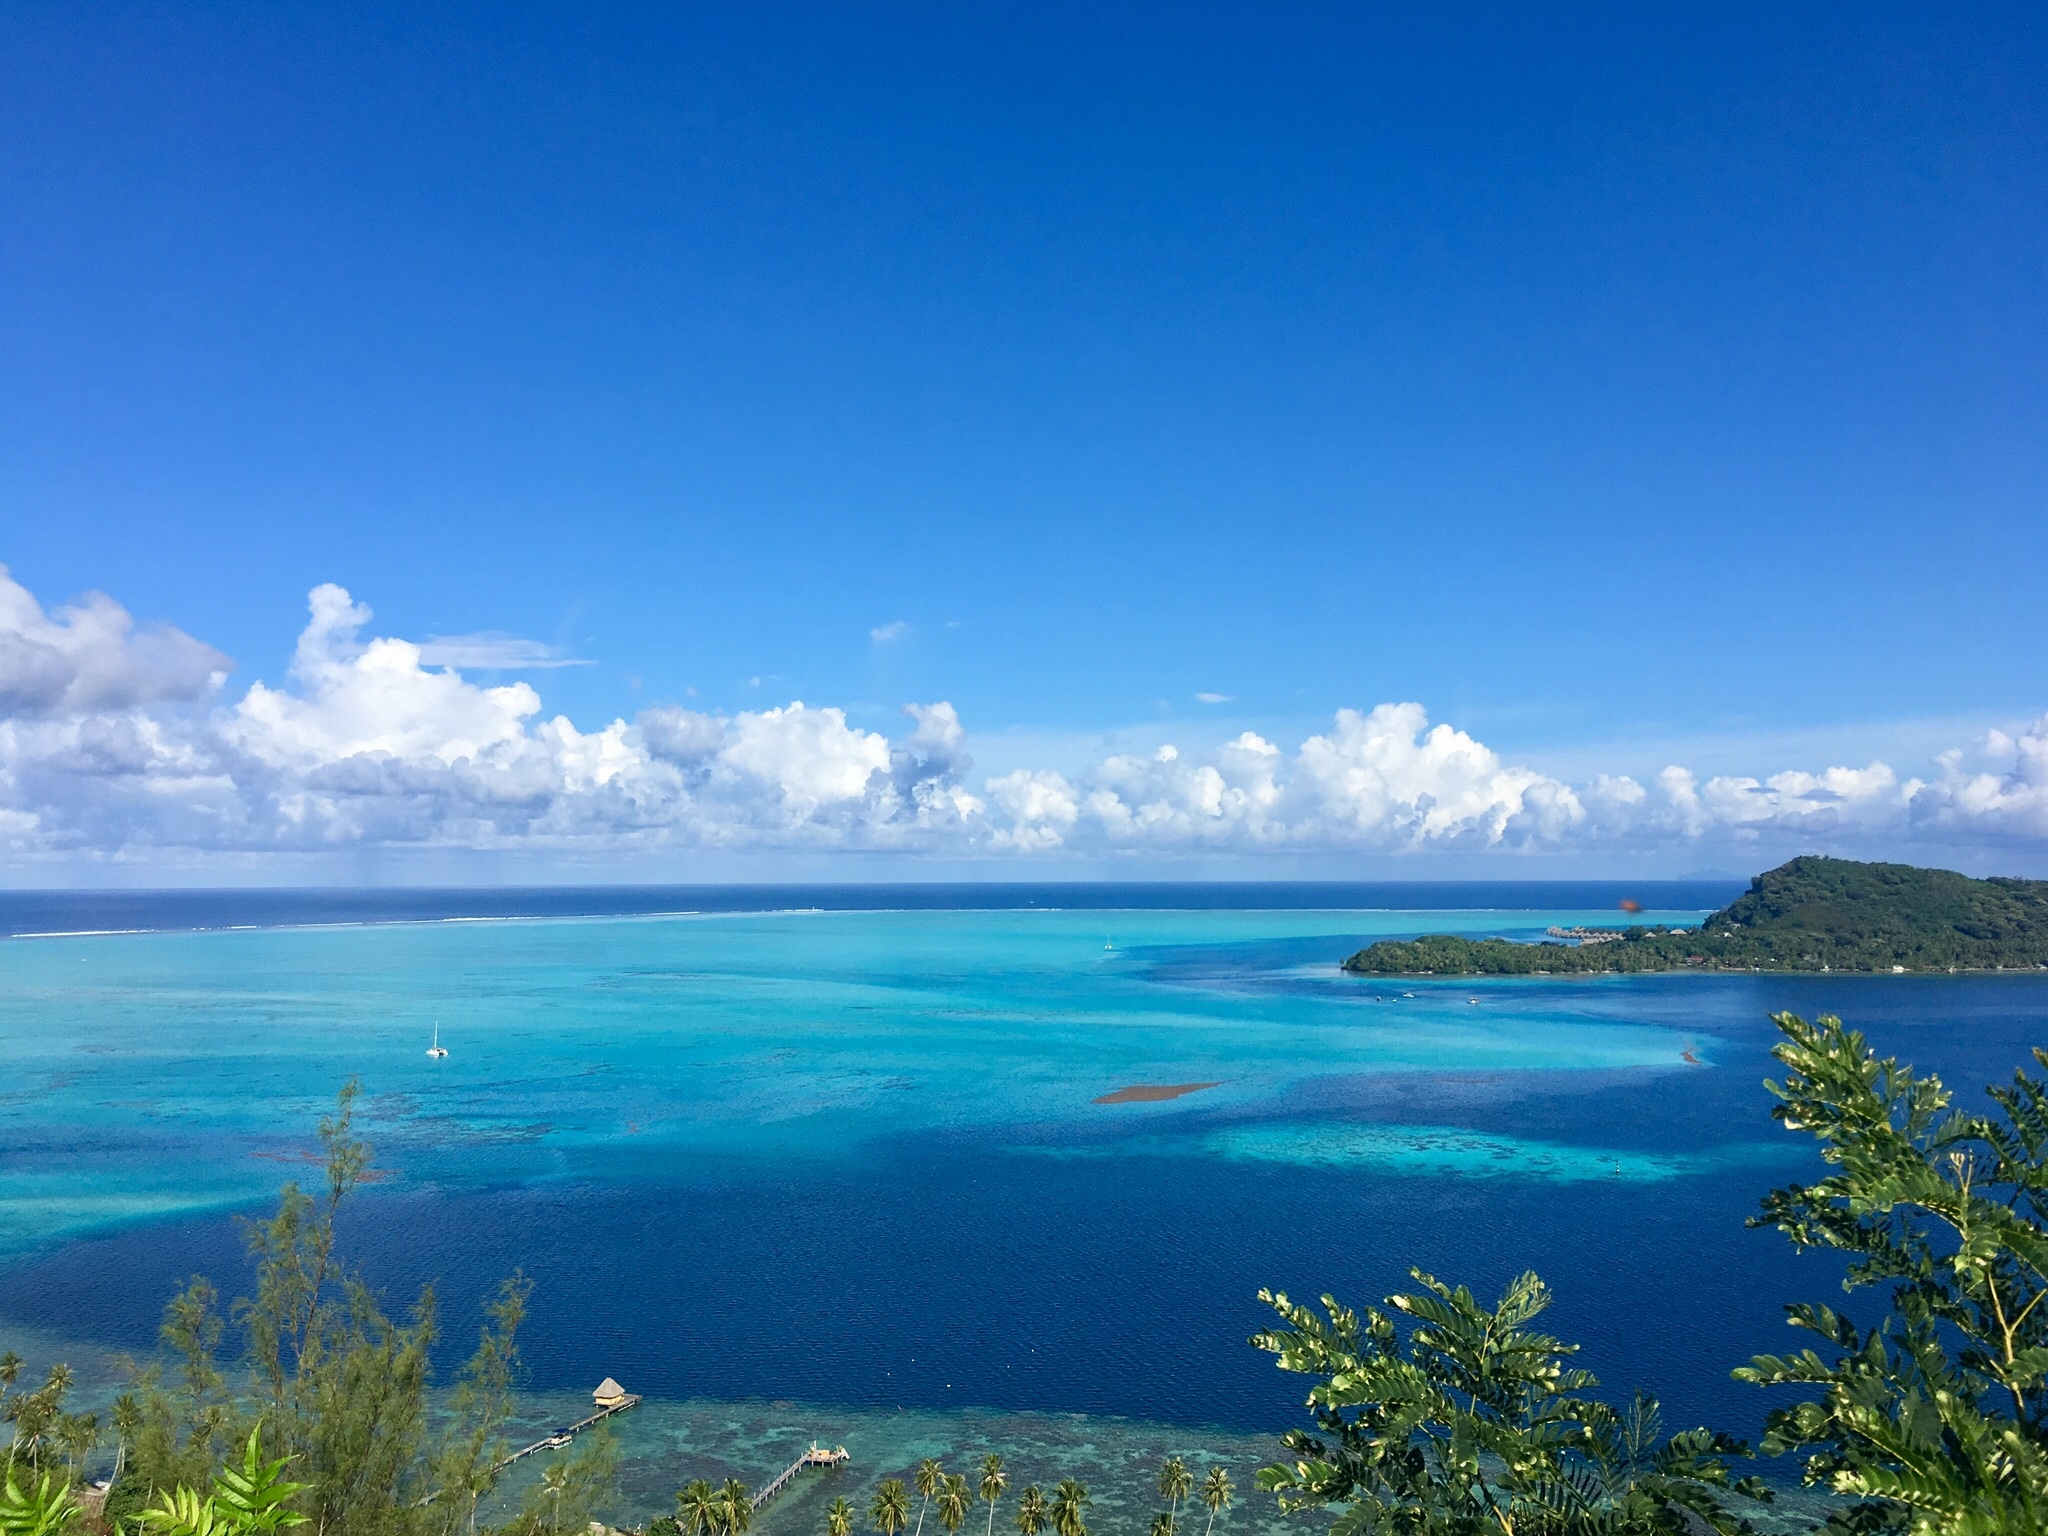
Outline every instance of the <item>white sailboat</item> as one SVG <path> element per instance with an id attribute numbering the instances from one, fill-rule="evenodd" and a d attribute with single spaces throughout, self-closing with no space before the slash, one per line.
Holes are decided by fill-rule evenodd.
<path id="1" fill-rule="evenodd" d="M 439 1046 L 438 1041 L 438 1023 L 434 1027 L 433 1041 L 427 1053 L 430 1058 L 438 1059 L 447 1057 L 449 1053 L 446 1049 Z"/>

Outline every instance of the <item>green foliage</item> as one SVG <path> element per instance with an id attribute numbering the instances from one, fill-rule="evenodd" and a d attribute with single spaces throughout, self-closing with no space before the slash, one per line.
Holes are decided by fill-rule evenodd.
<path id="1" fill-rule="evenodd" d="M 686 1536 L 706 1536 L 718 1529 L 720 1516 L 718 1492 L 707 1480 L 700 1478 L 692 1481 L 675 1495 L 678 1508 L 677 1520 Z"/>
<path id="2" fill-rule="evenodd" d="M 936 1499 L 940 1523 L 950 1536 L 957 1532 L 967 1515 L 971 1499 L 969 1486 L 964 1475 L 949 1474 L 944 1477 Z"/>
<path id="3" fill-rule="evenodd" d="M 1776 1057 L 1789 1069 L 1773 1113 L 1787 1128 L 1814 1136 L 1832 1171 L 1818 1183 L 1773 1191 L 1753 1225 L 1775 1225 L 1798 1246 L 1833 1249 L 1851 1256 L 1845 1289 L 1889 1286 L 1890 1313 L 1867 1331 L 1822 1305 L 1788 1307 L 1790 1323 L 1823 1342 L 1789 1356 L 1760 1356 L 1736 1376 L 1763 1385 L 1818 1389 L 1819 1396 L 1770 1414 L 1764 1450 L 1805 1453 L 1806 1480 L 1864 1501 L 1835 1522 L 1839 1530 L 1980 1533 L 2048 1530 L 2048 1247 L 2048 1084 L 2019 1070 L 2010 1086 L 1990 1090 L 1996 1116 L 1957 1111 L 1941 1081 L 1874 1054 L 1863 1037 L 1830 1016 L 1813 1023 L 1782 1013 Z"/>
<path id="4" fill-rule="evenodd" d="M 215 1477 L 213 1501 L 243 1536 L 271 1536 L 280 1529 L 308 1523 L 308 1517 L 287 1507 L 290 1500 L 310 1485 L 284 1480 L 283 1471 L 292 1458 L 284 1457 L 266 1461 L 261 1454 L 259 1428 L 250 1430 L 241 1465 L 224 1467 Z"/>
<path id="5" fill-rule="evenodd" d="M 698 1476 L 676 1492 L 676 1522 L 684 1531 L 684 1536 L 708 1536 L 719 1527 L 719 1491 Z"/>
<path id="6" fill-rule="evenodd" d="M 236 1536 L 233 1521 L 209 1498 L 186 1486 L 160 1493 L 155 1504 L 143 1510 L 137 1523 L 141 1529 L 157 1536 Z"/>
<path id="7" fill-rule="evenodd" d="M 1469 1291 L 1413 1271 L 1421 1291 L 1389 1298 L 1390 1311 L 1369 1308 L 1362 1316 L 1325 1295 L 1322 1316 L 1280 1294 L 1261 1292 L 1284 1325 L 1254 1336 L 1253 1344 L 1274 1354 L 1279 1368 L 1317 1378 L 1306 1399 L 1322 1435 L 1290 1430 L 1282 1441 L 1296 1459 L 1260 1470 L 1259 1487 L 1278 1493 L 1283 1510 L 1343 1506 L 1332 1536 L 1387 1532 L 1458 1536 L 1468 1533 L 1601 1533 L 1606 1536 L 1687 1532 L 1694 1517 L 1720 1533 L 1749 1529 L 1721 1500 L 1726 1491 L 1764 1498 L 1762 1484 L 1730 1481 L 1728 1459 L 1744 1454 L 1741 1444 L 1702 1429 L 1657 1442 L 1654 1405 L 1641 1400 L 1626 1416 L 1581 1394 L 1597 1384 L 1589 1373 L 1565 1365 L 1575 1348 L 1530 1328 L 1552 1297 L 1533 1272 L 1516 1279 L 1493 1309 L 1482 1308 Z M 1405 1341 L 1396 1316 L 1411 1321 Z"/>
<path id="8" fill-rule="evenodd" d="M 135 1390 L 138 1417 L 133 1436 L 134 1467 L 145 1499 L 154 1492 L 183 1487 L 203 1487 L 230 1453 L 241 1417 L 217 1362 L 224 1326 L 216 1310 L 217 1294 L 205 1277 L 194 1277 L 167 1305 L 158 1336 L 164 1353 L 175 1364 L 169 1372 L 160 1364 L 142 1371 Z"/>
<path id="9" fill-rule="evenodd" d="M 855 1518 L 855 1511 L 847 1499 L 842 1496 L 836 1498 L 826 1511 L 825 1536 L 851 1536 Z"/>
<path id="10" fill-rule="evenodd" d="M 1205 1536 L 1212 1531 L 1216 1516 L 1232 1502 L 1235 1490 L 1227 1470 L 1221 1466 L 1212 1466 L 1203 1479 L 1200 1490 L 1200 1497 L 1210 1516 L 1205 1527 Z"/>
<path id="11" fill-rule="evenodd" d="M 1686 965 L 1706 947 L 1692 935 L 1678 937 L 1660 930 L 1640 929 L 1618 942 L 1572 945 L 1559 942 L 1525 943 L 1496 938 L 1475 940 L 1453 935 L 1428 935 L 1409 941 L 1381 940 L 1345 960 L 1343 969 L 1357 974 L 1419 976 L 1525 975 L 1663 971 Z M 1738 968 L 1751 969 L 1747 960 Z"/>
<path id="12" fill-rule="evenodd" d="M 1039 1536 L 1049 1522 L 1049 1507 L 1042 1490 L 1035 1484 L 1027 1486 L 1020 1492 L 1018 1506 L 1012 1521 L 1021 1536 Z"/>
<path id="13" fill-rule="evenodd" d="M 71 1494 L 69 1481 L 46 1471 L 35 1483 L 24 1488 L 17 1469 L 10 1466 L 7 1471 L 4 1488 L 0 1488 L 0 1536 L 58 1536 L 70 1526 L 79 1514 L 79 1506 Z"/>
<path id="14" fill-rule="evenodd" d="M 908 1492 L 901 1479 L 884 1480 L 879 1486 L 869 1508 L 869 1516 L 875 1530 L 883 1536 L 897 1536 L 908 1522 Z"/>
<path id="15" fill-rule="evenodd" d="M 224 1477 L 238 1476 L 231 1463 L 237 1448 L 254 1433 L 267 1465 L 287 1459 L 306 1480 L 299 1502 L 322 1536 L 453 1536 L 465 1524 L 473 1530 L 477 1501 L 495 1485 L 519 1363 L 516 1337 L 531 1287 L 516 1274 L 489 1307 L 476 1354 L 461 1374 L 438 1435 L 430 1427 L 427 1394 L 436 1321 L 432 1290 L 424 1291 L 403 1323 L 393 1321 L 337 1252 L 336 1217 L 369 1173 L 370 1149 L 353 1128 L 358 1086 L 351 1080 L 318 1128 L 324 1170 L 315 1194 L 287 1182 L 271 1219 L 245 1229 L 257 1279 L 253 1295 L 227 1309 L 242 1339 L 246 1392 L 238 1396 L 220 1362 L 228 1324 L 211 1283 L 195 1277 L 168 1304 L 160 1333 L 164 1360 L 139 1374 L 134 1391 L 116 1405 L 117 1476 L 107 1504 L 109 1516 L 177 1506 L 179 1491 L 207 1487 L 225 1465 Z"/>
<path id="16" fill-rule="evenodd" d="M 25 1393 L 12 1391 L 24 1364 L 12 1350 L 0 1357 L 0 1417 L 12 1425 L 6 1458 L 8 1468 L 22 1467 L 34 1473 L 61 1464 L 66 1470 L 63 1487 L 76 1481 L 82 1464 L 103 1438 L 97 1415 L 68 1413 L 63 1405 L 74 1380 L 68 1365 L 53 1365 L 40 1389 Z"/>
<path id="17" fill-rule="evenodd" d="M 141 1510 L 134 1521 L 139 1530 L 158 1536 L 273 1536 L 280 1530 L 308 1523 L 308 1516 L 289 1507 L 292 1500 L 307 1490 L 308 1485 L 287 1480 L 283 1473 L 291 1458 L 264 1459 L 260 1427 L 251 1427 L 240 1465 L 223 1467 L 215 1477 L 211 1493 L 204 1496 L 187 1485 L 160 1492 L 155 1503 Z"/>
<path id="18" fill-rule="evenodd" d="M 1075 1480 L 1067 1479 L 1061 1481 L 1056 1487 L 1050 1510 L 1050 1523 L 1057 1536 L 1086 1536 L 1085 1511 L 1090 1499 L 1086 1487 Z"/>
<path id="19" fill-rule="evenodd" d="M 919 1462 L 914 1474 L 916 1488 L 922 1497 L 928 1500 L 935 1496 L 942 1485 L 945 1474 L 940 1463 L 934 1458 L 925 1458 Z"/>
<path id="20" fill-rule="evenodd" d="M 920 1536 L 925 1515 L 932 1500 L 942 1489 L 946 1475 L 937 1459 L 925 1458 L 918 1464 L 914 1474 L 915 1485 L 921 1497 L 916 1533 Z"/>
<path id="21" fill-rule="evenodd" d="M 473 1528 L 478 1502 L 496 1486 L 503 1461 L 512 1449 L 502 1432 L 514 1408 L 514 1392 L 520 1368 L 518 1334 L 533 1287 L 520 1272 L 502 1282 L 497 1296 L 486 1308 L 486 1322 L 480 1330 L 477 1350 L 462 1371 L 450 1401 L 450 1423 L 434 1459 L 432 1500 L 443 1536 L 450 1536 L 464 1518 Z"/>
<path id="22" fill-rule="evenodd" d="M 1168 1501 L 1168 1508 L 1154 1524 L 1154 1536 L 1175 1536 L 1179 1502 L 1193 1491 L 1194 1479 L 1183 1458 L 1172 1454 L 1163 1463 L 1157 1484 L 1161 1497 Z"/>
<path id="23" fill-rule="evenodd" d="M 726 1536 L 742 1536 L 752 1525 L 753 1511 L 748 1489 L 739 1480 L 729 1479 L 721 1486 L 718 1499 L 719 1523 L 716 1529 Z"/>
<path id="24" fill-rule="evenodd" d="M 996 1503 L 1001 1499 L 1008 1486 L 1008 1479 L 1002 1456 L 992 1452 L 984 1456 L 978 1488 L 979 1496 L 988 1506 L 985 1536 L 992 1536 L 993 1524 Z"/>
<path id="25" fill-rule="evenodd" d="M 502 1529 L 506 1536 L 559 1536 L 564 1531 L 583 1536 L 597 1509 L 615 1495 L 618 1457 L 617 1441 L 608 1424 L 601 1424 L 579 1437 L 575 1454 L 557 1458 L 547 1465 L 535 1485 L 527 1490 L 516 1517 Z"/>
<path id="26" fill-rule="evenodd" d="M 1807 856 L 1755 877 L 1748 892 L 1694 930 L 1665 930 L 1640 926 L 1611 930 L 1606 942 L 1531 944 L 1443 935 L 1376 943 L 1345 961 L 1345 969 L 1362 974 L 1508 975 L 1659 971 L 1680 968 L 1793 971 L 1981 970 L 2048 966 L 2048 882 L 2011 879 L 1978 880 L 1948 871 Z"/>
<path id="27" fill-rule="evenodd" d="M 247 1357 L 273 1446 L 298 1459 L 311 1484 L 310 1509 L 324 1536 L 412 1536 L 423 1522 L 419 1509 L 434 1493 L 427 1478 L 427 1357 L 436 1332 L 433 1293 L 423 1292 L 407 1324 L 396 1324 L 384 1314 L 366 1285 L 343 1270 L 335 1251 L 335 1218 L 370 1166 L 370 1151 L 353 1126 L 358 1085 L 351 1080 L 339 1094 L 335 1113 L 318 1125 L 324 1160 L 324 1187 L 316 1198 L 287 1183 L 271 1221 L 246 1229 L 257 1278 L 256 1295 L 231 1309 L 246 1337 Z"/>
<path id="28" fill-rule="evenodd" d="M 1161 1497 L 1167 1499 L 1170 1505 L 1175 1506 L 1193 1490 L 1194 1480 L 1182 1457 L 1176 1455 L 1167 1457 L 1158 1479 L 1158 1487 Z"/>

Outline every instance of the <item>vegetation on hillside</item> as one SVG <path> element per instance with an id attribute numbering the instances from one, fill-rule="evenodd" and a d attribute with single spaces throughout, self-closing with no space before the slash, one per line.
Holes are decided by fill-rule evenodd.
<path id="1" fill-rule="evenodd" d="M 1689 1532 L 1688 1513 L 1718 1533 L 1749 1530 L 1728 1499 L 1767 1500 L 1770 1492 L 1759 1480 L 1733 1478 L 1729 1462 L 1748 1454 L 1743 1444 L 1702 1428 L 1663 1439 L 1657 1403 L 1640 1395 L 1623 1412 L 1587 1395 L 1596 1379 L 1566 1363 L 1577 1349 L 1529 1326 L 1551 1303 L 1550 1291 L 1532 1271 L 1513 1282 L 1494 1308 L 1482 1307 L 1466 1287 L 1452 1287 L 1418 1270 L 1410 1272 L 1422 1290 L 1388 1297 L 1388 1311 L 1367 1307 L 1363 1316 L 1326 1295 L 1321 1316 L 1282 1293 L 1260 1292 L 1284 1325 L 1253 1336 L 1251 1343 L 1274 1354 L 1279 1368 L 1318 1378 L 1306 1399 L 1320 1433 L 1291 1429 L 1282 1440 L 1295 1459 L 1261 1469 L 1259 1486 L 1277 1493 L 1284 1509 L 1342 1505 L 1330 1536 L 1365 1536 L 1379 1532 L 1600 1532 L 1618 1536 Z"/>
<path id="2" fill-rule="evenodd" d="M 1803 856 L 1755 878 L 1745 894 L 1692 930 L 1637 926 L 1598 931 L 1577 943 L 1550 941 L 1534 944 L 1443 935 L 1375 943 L 1343 962 L 1348 972 L 1387 975 L 1512 975 L 1663 971 L 1677 969 L 1802 971 L 1983 970 L 2048 968 L 2048 881 L 1976 879 L 1949 871 Z"/>
<path id="3" fill-rule="evenodd" d="M 1960 1111 L 1939 1079 L 1874 1054 L 1862 1035 L 1825 1016 L 1813 1025 L 1785 1013 L 1775 1017 L 1785 1037 L 1774 1053 L 1790 1069 L 1784 1082 L 1767 1085 L 1780 1101 L 1772 1113 L 1789 1129 L 1814 1136 L 1832 1171 L 1819 1183 L 1774 1191 L 1751 1224 L 1775 1226 L 1800 1247 L 1828 1248 L 1850 1256 L 1846 1289 L 1883 1288 L 1889 1308 L 1867 1329 L 1824 1305 L 1789 1306 L 1787 1319 L 1813 1341 L 1793 1356 L 1759 1356 L 1738 1378 L 1812 1394 L 1769 1416 L 1763 1449 L 1804 1455 L 1806 1479 L 1861 1501 L 1839 1522 L 1845 1531 L 1981 1533 L 2048 1531 L 2048 1192 L 2048 1082 L 2023 1070 L 1989 1093 L 1995 1114 Z"/>
<path id="4" fill-rule="evenodd" d="M 97 1417 L 64 1412 L 71 1374 L 60 1366 L 38 1392 L 7 1397 L 20 1362 L 0 1359 L 0 1411 L 16 1425 L 7 1463 L 11 1491 L 0 1495 L 0 1536 L 53 1536 L 83 1526 L 169 1536 L 259 1536 L 304 1520 L 322 1536 L 446 1536 L 475 1531 L 478 1502 L 496 1486 L 519 1366 L 517 1337 L 531 1287 L 517 1274 L 505 1281 L 487 1309 L 477 1348 L 437 1415 L 429 1410 L 430 1348 L 438 1330 L 434 1294 L 423 1290 L 404 1322 L 394 1322 L 336 1248 L 336 1217 L 370 1171 L 370 1151 L 352 1128 L 357 1086 L 351 1081 L 319 1128 L 325 1178 L 315 1194 L 287 1182 L 271 1220 L 247 1228 L 256 1292 L 223 1310 L 213 1284 L 196 1276 L 168 1303 L 160 1332 L 163 1353 L 113 1405 L 116 1446 L 112 1482 L 91 1520 L 73 1492 L 86 1459 L 107 1437 Z M 617 1454 L 609 1436 L 596 1433 L 543 1473 L 542 1485 L 505 1529 L 523 1536 L 584 1527 L 592 1508 L 608 1496 Z M 275 1487 L 289 1466 L 290 1493 L 257 1512 L 240 1490 L 260 1464 Z M 242 1347 L 233 1363 L 222 1359 L 231 1321 Z"/>
<path id="5" fill-rule="evenodd" d="M 1804 1481 L 1841 1497 L 1826 1527 L 1837 1536 L 1981 1536 L 2048 1531 L 2048 1110 L 2048 1081 L 2021 1071 L 1990 1095 L 1994 1114 L 1959 1111 L 1941 1082 L 1877 1054 L 1838 1019 L 1781 1014 L 1776 1116 L 1787 1129 L 1814 1137 L 1831 1171 L 1820 1182 L 1772 1191 L 1752 1225 L 1778 1227 L 1794 1244 L 1848 1254 L 1848 1290 L 1882 1289 L 1883 1313 L 1866 1327 L 1820 1304 L 1788 1305 L 1788 1321 L 1811 1338 L 1796 1354 L 1757 1356 L 1736 1378 L 1800 1394 L 1768 1415 L 1763 1452 L 1801 1456 Z M 1359 1314 L 1324 1295 L 1321 1313 L 1264 1292 L 1284 1324 L 1252 1338 L 1284 1368 L 1316 1378 L 1306 1401 L 1318 1429 L 1285 1436 L 1292 1459 L 1262 1470 L 1259 1481 L 1291 1508 L 1335 1507 L 1332 1536 L 1398 1532 L 1424 1536 L 1623 1536 L 1751 1529 L 1743 1504 L 1766 1491 L 1730 1471 L 1743 1446 L 1703 1428 L 1660 1439 L 1654 1403 L 1640 1397 L 1620 1412 L 1586 1396 L 1594 1382 L 1565 1364 L 1573 1348 L 1530 1329 L 1550 1298 L 1535 1274 L 1521 1276 L 1493 1309 L 1418 1271 L 1419 1290 Z"/>

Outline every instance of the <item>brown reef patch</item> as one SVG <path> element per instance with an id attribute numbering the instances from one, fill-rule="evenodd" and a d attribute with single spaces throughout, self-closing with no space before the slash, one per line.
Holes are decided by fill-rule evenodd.
<path id="1" fill-rule="evenodd" d="M 1098 1104 L 1114 1104 L 1167 1101 L 1200 1091 L 1220 1086 L 1220 1082 L 1199 1082 L 1173 1085 L 1138 1084 L 1121 1088 L 1092 1100 Z"/>

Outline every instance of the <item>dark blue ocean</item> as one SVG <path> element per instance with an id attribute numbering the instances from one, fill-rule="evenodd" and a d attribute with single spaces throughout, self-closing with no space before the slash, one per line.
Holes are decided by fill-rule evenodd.
<path id="1" fill-rule="evenodd" d="M 1664 921 L 1699 916 L 1736 887 L 1501 883 L 6 894 L 0 931 L 0 954 L 7 1083 L 0 1111 L 0 1341 L 33 1352 L 147 1352 L 164 1299 L 185 1275 L 245 1284 L 238 1219 L 262 1212 L 340 1082 L 359 1076 L 379 1174 L 345 1224 L 350 1252 L 395 1308 L 434 1283 L 455 1360 L 473 1339 L 479 1298 L 516 1267 L 536 1281 L 527 1355 L 536 1399 L 563 1401 L 607 1373 L 659 1404 L 803 1404 L 804 1420 L 916 1423 L 925 1441 L 996 1415 L 1097 1415 L 1260 1438 L 1296 1420 L 1302 1388 L 1244 1342 L 1265 1320 L 1259 1287 L 1375 1302 L 1418 1266 L 1488 1293 L 1532 1267 L 1557 1291 L 1552 1323 L 1615 1394 L 1649 1388 L 1674 1419 L 1754 1434 L 1769 1398 L 1727 1377 L 1753 1353 L 1785 1347 L 1784 1302 L 1840 1298 L 1834 1264 L 1744 1225 L 1767 1188 L 1815 1172 L 1811 1149 L 1768 1119 L 1772 1011 L 1835 1012 L 1966 1092 L 2005 1078 L 2048 1033 L 2048 981 L 2008 977 L 1639 977 L 1391 984 L 1344 977 L 1336 962 L 1371 938 L 1437 930 L 1533 937 L 1552 924 L 1612 921 L 1624 895 Z M 1097 1103 L 1120 1087 L 1213 1084 L 1165 1102 Z"/>

